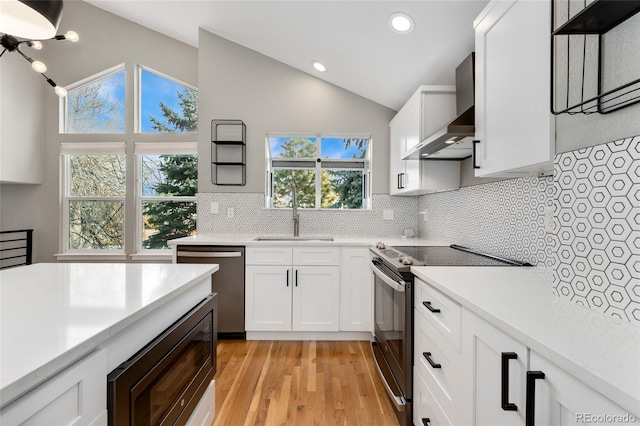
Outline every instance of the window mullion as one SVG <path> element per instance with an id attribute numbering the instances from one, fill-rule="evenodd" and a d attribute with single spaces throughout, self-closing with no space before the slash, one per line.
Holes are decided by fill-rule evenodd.
<path id="1" fill-rule="evenodd" d="M 316 160 L 321 159 L 321 142 L 322 138 L 319 133 L 317 136 L 316 149 L 317 147 L 315 168 L 316 176 L 316 180 L 315 191 L 316 195 L 315 200 L 315 206 L 318 210 L 322 207 L 321 203 L 322 197 L 322 162 Z"/>

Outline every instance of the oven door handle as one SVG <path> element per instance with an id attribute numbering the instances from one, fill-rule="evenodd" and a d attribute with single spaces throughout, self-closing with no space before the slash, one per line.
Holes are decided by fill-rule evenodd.
<path id="1" fill-rule="evenodd" d="M 398 292 L 405 292 L 405 281 L 397 281 L 393 279 L 379 269 L 374 262 L 372 270 L 374 274 L 393 289 Z"/>

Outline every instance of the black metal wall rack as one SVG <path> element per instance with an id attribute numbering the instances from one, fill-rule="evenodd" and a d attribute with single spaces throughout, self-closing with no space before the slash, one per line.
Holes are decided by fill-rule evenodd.
<path id="1" fill-rule="evenodd" d="M 619 85 L 615 88 L 604 91 L 604 35 L 640 11 L 640 0 L 595 0 L 587 5 L 585 0 L 583 9 L 571 17 L 570 9 L 575 2 L 564 0 L 567 5 L 567 17 L 571 18 L 555 29 L 556 6 L 561 1 L 551 0 L 551 92 L 550 96 L 551 104 L 551 112 L 556 115 L 561 114 L 591 114 L 595 113 L 606 114 L 640 102 L 640 78 Z M 556 110 L 555 105 L 556 71 L 555 67 L 556 47 L 561 37 L 565 37 L 567 53 L 566 83 L 566 98 L 565 107 Z M 585 94 L 585 75 L 593 72 L 587 68 L 587 36 L 593 36 L 597 38 L 597 69 L 596 79 L 597 93 L 593 96 Z M 571 36 L 583 36 L 582 53 L 582 60 L 577 69 L 572 69 L 571 62 Z M 571 89 L 572 85 L 580 90 L 579 101 L 575 103 L 571 101 L 572 97 Z M 580 80 L 579 84 L 572 84 L 571 79 L 575 74 L 579 75 Z M 578 44 L 574 38 L 573 45 Z"/>
<path id="2" fill-rule="evenodd" d="M 211 158 L 212 168 L 212 183 L 218 185 L 231 185 L 242 186 L 246 184 L 246 124 L 241 120 L 226 120 L 212 120 L 212 127 L 211 131 L 212 139 Z"/>

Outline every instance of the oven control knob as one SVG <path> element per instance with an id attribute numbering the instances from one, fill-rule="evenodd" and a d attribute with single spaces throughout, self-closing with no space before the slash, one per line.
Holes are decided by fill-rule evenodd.
<path id="1" fill-rule="evenodd" d="M 413 259 L 411 257 L 407 256 L 402 256 L 404 257 L 400 257 L 399 261 L 404 265 L 410 265 L 413 263 Z"/>
<path id="2" fill-rule="evenodd" d="M 383 242 L 377 242 L 376 244 L 376 248 L 381 250 L 385 249 L 386 246 L 385 245 Z"/>

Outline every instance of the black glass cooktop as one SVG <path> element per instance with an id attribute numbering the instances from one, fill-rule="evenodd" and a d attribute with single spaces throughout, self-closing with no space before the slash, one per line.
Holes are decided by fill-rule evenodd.
<path id="1" fill-rule="evenodd" d="M 395 246 L 384 251 L 385 256 L 391 259 L 400 257 L 404 254 L 410 256 L 415 260 L 414 265 L 422 264 L 425 266 L 530 266 L 530 264 L 474 251 L 462 246 L 453 245 L 449 246 Z"/>

